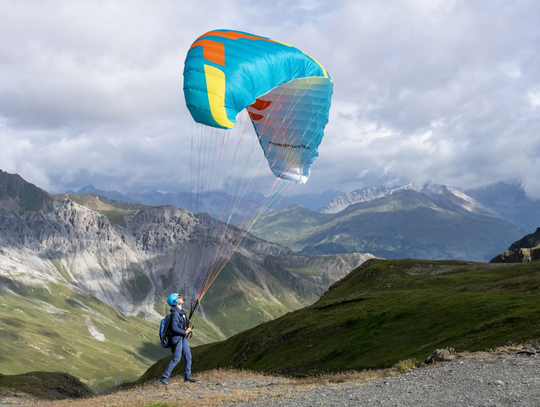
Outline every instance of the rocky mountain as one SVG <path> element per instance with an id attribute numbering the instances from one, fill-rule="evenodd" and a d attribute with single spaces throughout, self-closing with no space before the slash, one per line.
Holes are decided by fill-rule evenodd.
<path id="1" fill-rule="evenodd" d="M 0 277 L 26 287 L 45 286 L 54 283 L 68 284 L 92 295 L 126 315 L 134 315 L 156 321 L 166 310 L 163 298 L 171 292 L 178 291 L 189 297 L 200 276 L 201 261 L 228 242 L 237 242 L 239 230 L 202 214 L 196 215 L 178 207 L 118 207 L 94 197 L 75 202 L 67 195 L 53 196 L 26 182 L 18 176 L 2 172 L 0 178 Z M 283 246 L 265 241 L 248 234 L 236 250 L 201 304 L 200 313 L 210 329 L 202 335 L 208 340 L 223 338 L 316 300 L 329 285 L 372 256 L 360 254 L 316 257 L 298 254 Z M 227 306 L 237 310 L 235 315 L 222 312 Z"/>
<path id="2" fill-rule="evenodd" d="M 320 213 L 334 214 L 342 211 L 351 205 L 356 203 L 365 202 L 388 196 L 400 190 L 407 189 L 413 189 L 412 185 L 403 187 L 391 189 L 384 186 L 371 187 L 358 190 L 335 197 L 333 200 L 320 210 Z"/>
<path id="3" fill-rule="evenodd" d="M 479 261 L 487 261 L 524 233 L 522 229 L 458 191 L 444 186 L 426 185 L 419 191 L 411 186 L 395 190 L 373 189 L 364 193 L 363 202 L 355 203 L 336 213 L 317 213 L 298 206 L 290 206 L 267 216 L 253 227 L 252 232 L 263 239 L 282 243 L 302 253 L 311 254 L 321 254 L 359 252 L 368 252 L 383 258 L 465 259 Z"/>
<path id="4" fill-rule="evenodd" d="M 509 184 L 502 182 L 495 183 L 477 188 L 465 190 L 465 193 L 483 205 L 495 211 L 505 217 L 514 221 L 525 230 L 533 230 L 540 226 L 540 200 L 531 199 L 526 194 L 522 186 L 518 184 Z"/>
<path id="5" fill-rule="evenodd" d="M 52 210 L 52 204 L 54 199 L 51 195 L 32 184 L 28 183 L 17 174 L 9 174 L 0 170 L 0 209 L 18 215 L 23 213 L 48 212 Z"/>
<path id="6" fill-rule="evenodd" d="M 508 250 L 493 258 L 490 262 L 493 263 L 518 263 L 529 262 L 537 260 L 540 260 L 540 226 L 534 233 L 530 234 L 515 242 L 510 246 Z"/>
<path id="7" fill-rule="evenodd" d="M 384 186 L 372 187 L 354 191 L 335 198 L 319 212 L 333 214 L 341 212 L 351 205 L 358 203 L 371 201 L 375 199 L 383 198 L 404 190 L 412 190 L 424 195 L 437 202 L 440 206 L 452 208 L 452 210 L 463 210 L 472 213 L 495 217 L 501 217 L 498 213 L 485 207 L 481 204 L 457 189 L 428 182 L 421 187 L 411 184 L 402 187 L 394 188 L 388 188 Z"/>

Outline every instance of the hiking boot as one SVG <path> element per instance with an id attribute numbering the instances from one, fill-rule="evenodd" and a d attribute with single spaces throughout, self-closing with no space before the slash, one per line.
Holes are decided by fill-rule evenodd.
<path id="1" fill-rule="evenodd" d="M 167 379 L 166 378 L 162 378 L 159 380 L 159 384 L 160 383 L 164 385 L 169 385 L 169 383 Z"/>
<path id="2" fill-rule="evenodd" d="M 196 382 L 197 380 L 190 376 L 191 375 L 186 375 L 184 379 L 185 382 Z"/>

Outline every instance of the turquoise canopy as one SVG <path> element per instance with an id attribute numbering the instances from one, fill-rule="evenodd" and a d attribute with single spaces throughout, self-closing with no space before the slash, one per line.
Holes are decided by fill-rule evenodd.
<path id="1" fill-rule="evenodd" d="M 184 72 L 184 93 L 187 106 L 194 120 L 199 123 L 217 128 L 230 129 L 234 126 L 238 112 L 247 109 L 272 172 L 279 178 L 289 181 L 305 183 L 309 177 L 310 167 L 318 156 L 318 147 L 322 141 L 324 128 L 328 121 L 333 85 L 328 72 L 313 58 L 296 48 L 278 41 L 238 31 L 224 30 L 213 30 L 199 37 L 192 45 L 186 57 Z"/>

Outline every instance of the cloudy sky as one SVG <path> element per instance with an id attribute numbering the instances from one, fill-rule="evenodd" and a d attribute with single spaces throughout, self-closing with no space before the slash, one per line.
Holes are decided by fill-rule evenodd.
<path id="1" fill-rule="evenodd" d="M 226 0 L 76 0 L 5 0 L 0 3 L 0 169 L 19 175 L 54 194 L 90 184 L 102 189 L 125 192 L 144 189 L 179 191 L 189 188 L 191 120 L 183 99 L 183 62 L 189 46 L 201 33 L 218 28 L 230 28 L 269 37 L 297 46 L 323 64 L 334 78 L 334 91 L 330 120 L 309 182 L 295 192 L 320 192 L 332 188 L 347 191 L 375 185 L 394 185 L 430 181 L 465 189 L 500 181 L 521 182 L 529 195 L 540 199 L 540 2 L 533 0 L 276 0 L 270 1 Z"/>

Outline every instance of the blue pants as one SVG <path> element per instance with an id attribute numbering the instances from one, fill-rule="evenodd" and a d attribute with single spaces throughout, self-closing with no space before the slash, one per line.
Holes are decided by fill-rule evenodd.
<path id="1" fill-rule="evenodd" d="M 185 362 L 184 375 L 187 376 L 191 376 L 191 370 L 192 358 L 189 344 L 187 338 L 181 337 L 178 343 L 171 345 L 171 349 L 173 353 L 173 356 L 161 378 L 169 378 L 174 368 L 180 361 L 183 354 Z"/>

